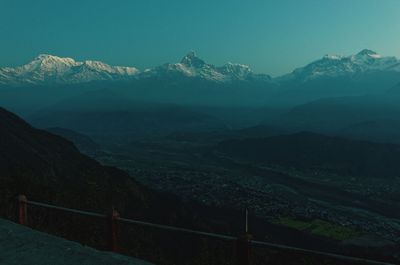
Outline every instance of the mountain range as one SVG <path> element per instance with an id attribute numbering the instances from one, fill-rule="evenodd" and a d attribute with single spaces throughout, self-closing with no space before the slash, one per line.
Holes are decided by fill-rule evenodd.
<path id="1" fill-rule="evenodd" d="M 168 63 L 154 68 L 141 71 L 134 67 L 111 66 L 102 62 L 89 60 L 82 62 L 78 62 L 71 58 L 64 58 L 46 54 L 42 54 L 38 56 L 32 61 L 22 66 L 12 68 L 10 67 L 0 68 L 0 84 L 16 85 L 37 84 L 72 84 L 85 83 L 93 81 L 113 81 L 154 78 L 159 79 L 175 77 L 196 77 L 207 80 L 218 82 L 222 82 L 236 80 L 249 80 L 255 78 L 265 80 L 270 80 L 270 76 L 254 74 L 247 65 L 228 63 L 224 66 L 218 67 L 207 63 L 198 57 L 194 52 L 190 52 L 181 59 L 180 63 Z"/>
<path id="2" fill-rule="evenodd" d="M 31 84 L 54 83 L 80 83 L 103 80 L 116 80 L 123 79 L 134 76 L 138 73 L 138 69 L 131 67 L 125 67 L 111 66 L 98 61 L 90 61 L 78 62 L 70 58 L 63 58 L 51 55 L 41 54 L 32 61 L 25 65 L 14 68 L 0 68 L 0 83 L 17 85 L 20 84 Z"/>
<path id="3" fill-rule="evenodd" d="M 214 82 L 249 81 L 258 81 L 270 83 L 283 83 L 291 81 L 304 82 L 324 78 L 341 77 L 345 76 L 350 77 L 360 74 L 375 72 L 400 72 L 400 60 L 395 57 L 387 57 L 366 49 L 355 55 L 348 56 L 328 55 L 305 66 L 296 69 L 291 73 L 279 77 L 273 78 L 266 74 L 255 74 L 248 65 L 229 63 L 222 66 L 215 66 L 206 62 L 191 52 L 184 56 L 179 63 L 169 63 L 142 71 L 134 67 L 111 66 L 99 61 L 90 61 L 78 62 L 73 59 L 44 54 L 40 55 L 30 62 L 24 65 L 13 68 L 9 67 L 0 68 L 0 84 L 7 85 L 25 85 L 62 84 L 76 84 L 97 81 L 113 81 L 145 79 L 172 79 L 181 77 L 196 78 Z"/>
<path id="4" fill-rule="evenodd" d="M 387 57 L 381 55 L 371 50 L 365 49 L 355 55 L 348 56 L 332 55 L 325 55 L 323 58 L 313 62 L 303 67 L 295 69 L 292 73 L 277 78 L 276 81 L 290 81 L 294 80 L 303 82 L 323 78 L 346 76 L 351 76 L 364 73 L 379 72 L 400 72 L 400 60 L 393 56 Z"/>

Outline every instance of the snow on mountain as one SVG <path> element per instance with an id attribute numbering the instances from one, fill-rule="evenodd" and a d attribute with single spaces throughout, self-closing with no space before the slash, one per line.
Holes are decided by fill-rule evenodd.
<path id="1" fill-rule="evenodd" d="M 186 55 L 185 55 L 179 63 L 169 63 L 152 69 L 148 69 L 143 72 L 143 78 L 168 78 L 180 76 L 201 78 L 209 81 L 222 82 L 241 80 L 247 80 L 257 78 L 271 79 L 266 75 L 256 75 L 251 71 L 250 67 L 246 65 L 229 63 L 221 67 L 217 67 L 211 64 L 208 64 L 197 56 L 194 52 L 190 52 Z"/>
<path id="2" fill-rule="evenodd" d="M 41 54 L 32 61 L 25 65 L 13 68 L 8 67 L 4 68 L 0 68 L 0 83 L 7 84 L 12 84 L 16 85 L 21 84 L 69 84 L 86 82 L 104 80 L 117 80 L 129 78 L 136 75 L 139 71 L 135 68 L 131 67 L 127 67 L 111 66 L 101 62 L 91 61 L 78 62 L 70 58 L 63 58 L 51 55 Z"/>
<path id="3" fill-rule="evenodd" d="M 137 68 L 131 67 L 111 66 L 102 62 L 96 61 L 89 61 L 79 62 L 69 58 L 63 58 L 51 55 L 42 54 L 37 57 L 31 62 L 25 65 L 14 68 L 0 68 L 0 84 L 12 84 L 16 85 L 25 84 L 71 84 L 95 81 L 110 80 L 122 80 L 132 78 L 155 78 L 160 79 L 169 78 L 173 78 L 181 76 L 204 79 L 209 81 L 222 82 L 238 80 L 270 80 L 270 77 L 266 75 L 257 75 L 252 72 L 249 66 L 240 64 L 229 63 L 220 67 L 208 64 L 198 57 L 194 52 L 189 52 L 179 63 L 167 64 L 140 72 Z"/>
<path id="4" fill-rule="evenodd" d="M 301 68 L 296 69 L 291 73 L 275 79 L 278 81 L 304 81 L 302 82 L 313 80 L 320 78 L 350 76 L 357 74 L 378 71 L 396 71 L 400 72 L 400 61 L 395 57 L 385 57 L 371 50 L 365 49 L 355 55 L 348 56 L 332 55 L 328 55 Z"/>
<path id="5" fill-rule="evenodd" d="M 253 73 L 249 66 L 240 64 L 229 63 L 218 67 L 208 63 L 196 56 L 195 52 L 190 52 L 177 63 L 169 63 L 141 72 L 133 67 L 112 66 L 98 61 L 89 61 L 79 62 L 72 59 L 43 54 L 38 56 L 31 62 L 25 65 L 13 68 L 8 67 L 0 68 L 0 84 L 18 85 L 23 84 L 74 84 L 95 81 L 141 79 L 171 79 L 184 77 L 201 79 L 216 82 L 244 81 L 275 82 L 304 82 L 321 78 L 349 76 L 376 71 L 383 71 L 400 72 L 400 61 L 395 57 L 384 57 L 373 51 L 365 49 L 357 54 L 350 56 L 328 55 L 301 68 L 295 69 L 292 73 L 273 79 L 268 75 Z"/>

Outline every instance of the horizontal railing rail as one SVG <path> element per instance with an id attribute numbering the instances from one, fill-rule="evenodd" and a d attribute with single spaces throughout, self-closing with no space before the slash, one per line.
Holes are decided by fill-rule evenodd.
<path id="1" fill-rule="evenodd" d="M 108 216 L 105 214 L 101 214 L 87 211 L 74 209 L 69 208 L 65 207 L 58 206 L 52 205 L 50 204 L 27 200 L 27 204 L 30 205 L 46 208 L 58 210 L 66 212 L 78 214 L 93 217 L 101 218 L 105 218 Z"/>
<path id="2" fill-rule="evenodd" d="M 185 233 L 189 234 L 218 239 L 231 241 L 236 240 L 237 240 L 237 237 L 226 235 L 219 234 L 215 233 L 206 232 L 189 229 L 170 226 L 141 221 L 123 218 L 118 218 L 118 220 L 126 223 L 131 224 L 145 226 L 161 229 L 166 230 Z"/>
<path id="3" fill-rule="evenodd" d="M 340 260 L 350 262 L 354 262 L 371 265 L 395 265 L 391 263 L 389 263 L 381 262 L 368 259 L 354 257 L 337 254 L 313 250 L 294 247 L 278 244 L 259 241 L 250 241 L 251 244 L 258 247 L 262 247 L 275 249 L 284 250 L 303 253 L 306 254 L 311 254 L 319 256 L 322 256 L 330 258 L 337 260 Z"/>
<path id="4" fill-rule="evenodd" d="M 120 217 L 118 212 L 113 209 L 110 215 L 63 207 L 45 203 L 28 200 L 23 194 L 17 197 L 17 215 L 18 222 L 22 225 L 27 225 L 28 216 L 27 209 L 28 205 L 67 212 L 97 218 L 108 219 L 109 221 L 110 251 L 117 251 L 117 222 L 121 222 L 134 225 L 145 226 L 170 231 L 183 233 L 216 239 L 230 241 L 238 241 L 238 265 L 246 265 L 250 264 L 249 259 L 250 246 L 273 249 L 282 250 L 315 255 L 319 256 L 347 262 L 354 262 L 367 265 L 394 265 L 396 264 L 349 256 L 295 247 L 267 242 L 252 240 L 250 236 L 246 235 L 239 237 L 195 230 L 190 229 L 159 224 L 137 220 L 124 218 Z"/>

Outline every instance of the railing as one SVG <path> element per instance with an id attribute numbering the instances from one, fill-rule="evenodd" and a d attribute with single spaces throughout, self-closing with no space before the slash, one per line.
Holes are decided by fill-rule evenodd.
<path id="1" fill-rule="evenodd" d="M 237 242 L 237 254 L 236 259 L 238 265 L 250 265 L 250 254 L 251 246 L 258 247 L 281 250 L 291 251 L 308 255 L 313 255 L 349 262 L 368 265 L 393 265 L 395 264 L 376 261 L 368 259 L 354 257 L 318 251 L 265 242 L 252 240 L 252 236 L 248 234 L 238 237 L 183 228 L 130 219 L 120 217 L 119 213 L 114 208 L 109 215 L 57 206 L 29 200 L 23 195 L 19 195 L 17 198 L 17 219 L 19 224 L 24 225 L 28 225 L 28 211 L 27 206 L 29 205 L 44 208 L 57 210 L 86 216 L 99 218 L 108 220 L 108 228 L 109 251 L 118 252 L 118 223 L 121 222 L 134 225 L 145 226 L 165 230 L 218 239 L 228 241 Z"/>

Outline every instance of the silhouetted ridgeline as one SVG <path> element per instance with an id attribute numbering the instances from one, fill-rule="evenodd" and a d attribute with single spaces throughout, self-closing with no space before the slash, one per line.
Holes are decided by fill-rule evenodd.
<path id="1" fill-rule="evenodd" d="M 114 168 L 101 166 L 98 162 L 80 153 L 72 143 L 60 137 L 47 132 L 35 129 L 18 117 L 1 108 L 0 113 L 1 124 L 0 131 L 0 175 L 1 202 L 5 203 L 18 193 L 23 193 L 38 200 L 43 200 L 70 205 L 79 205 L 84 208 L 101 209 L 108 208 L 113 205 L 124 211 L 126 200 L 139 209 L 143 208 L 146 195 L 143 188 L 124 172 Z M 89 197 L 94 196 L 95 200 L 90 199 L 86 200 L 81 196 Z"/>

